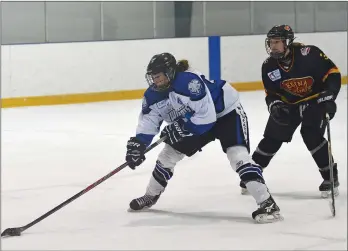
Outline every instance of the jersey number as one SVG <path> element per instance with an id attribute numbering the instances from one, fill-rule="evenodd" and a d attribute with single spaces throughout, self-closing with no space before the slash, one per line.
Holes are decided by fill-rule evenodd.
<path id="1" fill-rule="evenodd" d="M 328 58 L 325 54 L 321 53 L 320 52 L 320 56 L 324 58 L 326 60 L 328 60 Z"/>

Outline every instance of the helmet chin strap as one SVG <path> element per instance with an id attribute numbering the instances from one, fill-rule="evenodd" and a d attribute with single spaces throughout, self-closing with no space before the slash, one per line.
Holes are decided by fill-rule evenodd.
<path id="1" fill-rule="evenodd" d="M 291 61 L 291 50 L 288 48 L 286 48 L 285 52 L 282 54 L 284 55 L 277 60 L 282 64 L 286 65 L 290 65 Z"/>
<path id="2" fill-rule="evenodd" d="M 271 52 L 270 54 L 272 58 L 279 60 L 283 60 L 281 59 L 285 56 L 285 52 L 280 52 L 282 53 L 278 52 Z"/>
<path id="3" fill-rule="evenodd" d="M 287 47 L 287 43 L 284 43 L 284 51 L 282 52 L 270 52 L 270 56 L 275 59 L 277 59 L 279 63 L 286 66 L 290 65 L 291 61 L 291 51 L 289 47 L 288 45 Z"/>

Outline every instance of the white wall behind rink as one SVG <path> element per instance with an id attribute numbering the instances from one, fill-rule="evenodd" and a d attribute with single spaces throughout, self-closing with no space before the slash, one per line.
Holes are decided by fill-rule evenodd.
<path id="1" fill-rule="evenodd" d="M 145 72 L 148 62 L 154 54 L 165 51 L 171 51 L 179 58 L 186 56 L 196 65 L 204 71 L 208 70 L 207 38 L 192 38 L 194 39 L 142 40 L 107 42 L 73 43 L 4 46 L 2 50 L 2 97 L 35 96 L 74 93 L 140 89 L 148 87 L 145 81 Z"/>
<path id="2" fill-rule="evenodd" d="M 147 87 L 144 76 L 146 67 L 150 59 L 154 54 L 167 51 L 173 53 L 178 59 L 185 58 L 189 60 L 192 66 L 209 76 L 208 49 L 208 38 L 178 38 L 176 39 L 132 40 L 126 41 L 98 42 L 43 44 L 1 46 L 2 73 L 1 78 L 2 98 L 29 96 L 39 96 L 63 94 L 125 90 L 143 89 Z M 265 35 L 259 36 L 221 37 L 221 52 L 222 78 L 232 82 L 261 81 L 261 64 L 267 56 L 264 45 Z M 339 67 L 343 75 L 347 75 L 347 32 L 341 32 L 329 33 L 297 34 L 298 41 L 319 46 Z"/>

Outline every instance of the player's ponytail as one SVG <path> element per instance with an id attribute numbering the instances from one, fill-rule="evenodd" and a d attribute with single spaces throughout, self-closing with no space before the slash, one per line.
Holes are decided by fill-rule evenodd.
<path id="1" fill-rule="evenodd" d="M 184 59 L 180 60 L 179 60 L 176 66 L 176 72 L 183 72 L 189 69 L 189 64 L 188 60 Z"/>
<path id="2" fill-rule="evenodd" d="M 305 44 L 298 42 L 293 42 L 291 45 L 294 47 L 298 47 L 305 46 Z"/>

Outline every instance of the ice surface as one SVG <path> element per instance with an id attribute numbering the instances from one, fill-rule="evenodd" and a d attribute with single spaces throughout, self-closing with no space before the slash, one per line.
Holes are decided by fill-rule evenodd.
<path id="1" fill-rule="evenodd" d="M 135 171 L 126 168 L 70 204 L 24 232 L 21 237 L 1 238 L 2 249 L 31 250 L 69 249 L 92 250 L 100 249 L 193 250 L 263 250 L 347 250 L 347 89 L 345 85 L 338 98 L 338 111 L 332 123 L 332 149 L 339 168 L 341 187 L 336 203 L 338 215 L 332 219 L 328 201 L 320 198 L 318 187 L 322 180 L 314 161 L 304 145 L 298 128 L 291 143 L 284 144 L 264 173 L 268 185 L 286 220 L 272 224 L 260 225 L 252 221 L 251 214 L 256 208 L 253 197 L 240 195 L 238 175 L 231 168 L 217 141 L 205 147 L 203 151 L 190 158 L 185 158 L 176 168 L 174 176 L 158 203 L 149 212 L 135 213 L 126 212 L 131 199 L 143 195 L 155 163 L 156 157 L 163 146 L 159 146 L 149 153 L 143 165 Z M 141 100 L 74 105 L 2 109 L 1 145 L 1 231 L 9 227 L 17 227 L 25 225 L 85 188 L 123 163 L 126 141 L 134 134 Z M 264 101 L 264 91 L 241 93 L 242 103 L 249 117 L 251 148 L 253 152 L 261 138 L 268 115 Z"/>

